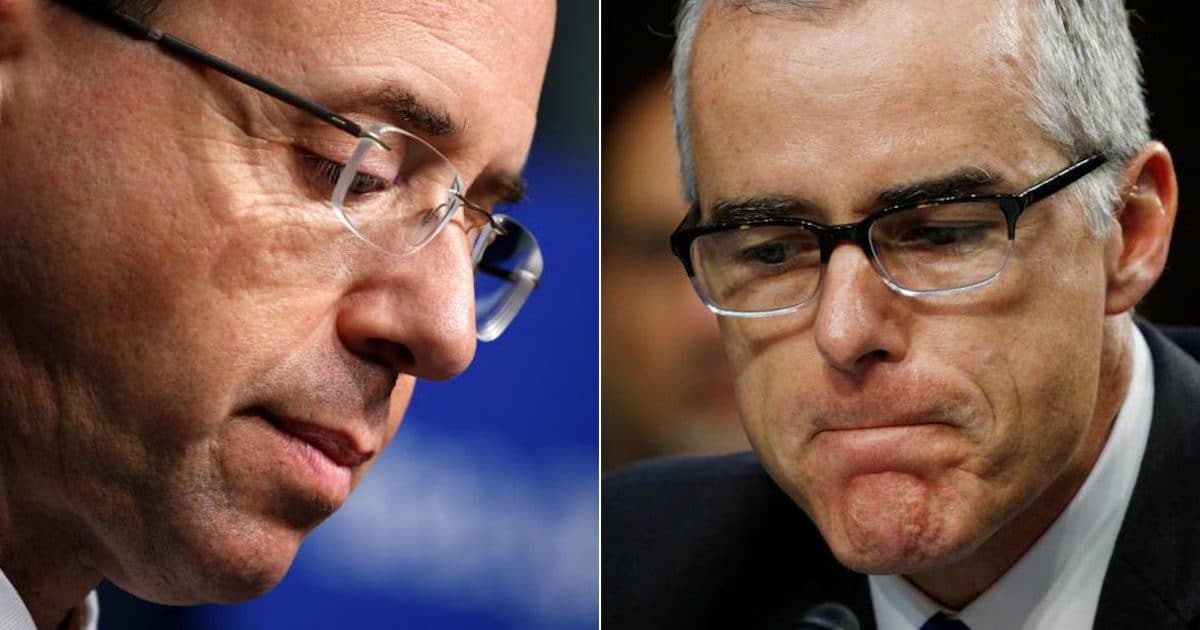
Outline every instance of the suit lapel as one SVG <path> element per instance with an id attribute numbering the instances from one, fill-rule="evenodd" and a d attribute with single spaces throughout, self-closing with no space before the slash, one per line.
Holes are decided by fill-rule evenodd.
<path id="1" fill-rule="evenodd" d="M 1200 477 L 1200 379 L 1200 365 L 1150 325 L 1138 322 L 1153 357 L 1155 389 L 1152 425 L 1138 479 L 1104 581 L 1094 628 L 1185 628 L 1200 617 Z"/>

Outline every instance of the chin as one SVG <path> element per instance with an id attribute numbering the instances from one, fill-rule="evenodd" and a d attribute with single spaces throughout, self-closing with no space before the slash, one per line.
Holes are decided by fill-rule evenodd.
<path id="1" fill-rule="evenodd" d="M 281 524 L 241 521 L 229 518 L 210 523 L 207 527 L 176 532 L 159 537 L 151 545 L 149 556 L 139 563 L 138 572 L 120 576 L 106 576 L 123 589 L 153 603 L 181 606 L 214 603 L 224 604 L 241 602 L 264 595 L 282 581 L 293 562 L 305 532 L 300 532 Z"/>
<path id="2" fill-rule="evenodd" d="M 871 574 L 910 574 L 944 567 L 965 558 L 982 544 L 980 531 L 955 518 L 957 510 L 945 510 L 946 499 L 931 492 L 928 486 L 907 475 L 884 474 L 857 479 L 815 519 L 830 549 L 841 564 L 857 572 Z"/>
<path id="3" fill-rule="evenodd" d="M 177 565 L 167 570 L 176 570 L 180 572 L 167 580 L 159 579 L 148 582 L 140 580 L 132 582 L 110 578 L 118 586 L 142 599 L 156 604 L 176 606 L 191 606 L 205 604 L 229 604 L 247 601 L 266 594 L 281 582 L 291 562 L 282 567 L 267 564 L 232 566 L 214 566 L 213 560 L 208 560 L 203 567 L 182 567 Z"/>
<path id="4" fill-rule="evenodd" d="M 844 566 L 859 573 L 880 575 L 901 574 L 911 574 L 931 570 L 951 564 L 956 554 L 943 552 L 936 549 L 931 550 L 918 548 L 907 543 L 893 547 L 878 546 L 870 548 L 859 547 L 859 541 L 829 541 L 830 547 L 838 561 Z"/>
<path id="5" fill-rule="evenodd" d="M 935 515 L 929 521 L 918 523 L 900 523 L 886 519 L 870 524 L 840 522 L 818 525 L 832 553 L 842 565 L 856 572 L 867 574 L 910 574 L 933 570 L 950 565 L 966 557 L 978 547 L 975 540 L 963 532 L 950 531 L 948 525 Z"/>

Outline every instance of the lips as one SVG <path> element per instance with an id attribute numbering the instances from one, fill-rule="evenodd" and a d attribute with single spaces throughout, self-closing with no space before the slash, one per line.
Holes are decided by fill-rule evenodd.
<path id="1" fill-rule="evenodd" d="M 857 431 L 896 428 L 912 427 L 930 425 L 948 425 L 948 423 L 931 419 L 915 418 L 900 418 L 896 419 L 866 419 L 855 422 L 831 424 L 827 423 L 819 428 L 818 432 L 835 431 Z"/>
<path id="2" fill-rule="evenodd" d="M 353 468 L 366 462 L 374 455 L 373 451 L 364 449 L 356 445 L 356 441 L 346 433 L 305 421 L 277 415 L 259 406 L 249 411 L 249 415 L 259 416 L 280 431 L 308 444 L 339 466 Z"/>
<path id="3" fill-rule="evenodd" d="M 828 431 L 850 431 L 920 426 L 925 425 L 943 425 L 954 426 L 953 417 L 948 408 L 937 408 L 917 412 L 903 413 L 853 414 L 828 414 L 818 417 L 813 424 L 817 433 Z"/>

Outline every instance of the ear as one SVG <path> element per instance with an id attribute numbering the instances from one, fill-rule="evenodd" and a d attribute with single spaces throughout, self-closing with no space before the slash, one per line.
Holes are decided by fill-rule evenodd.
<path id="1" fill-rule="evenodd" d="M 1121 180 L 1122 197 L 1115 210 L 1117 225 L 1112 226 L 1106 239 L 1105 260 L 1107 279 L 1106 314 L 1113 315 L 1128 311 L 1140 301 L 1160 277 L 1167 258 L 1177 207 L 1177 183 L 1172 159 L 1166 147 L 1158 142 L 1150 142 L 1131 158 Z"/>
<path id="2" fill-rule="evenodd" d="M 33 17 L 33 5 L 35 0 L 0 0 L 0 65 L 20 55 L 25 49 L 28 44 Z"/>

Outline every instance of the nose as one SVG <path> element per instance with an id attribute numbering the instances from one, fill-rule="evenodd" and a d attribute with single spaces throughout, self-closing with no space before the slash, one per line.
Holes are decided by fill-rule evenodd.
<path id="1" fill-rule="evenodd" d="M 445 380 L 463 372 L 473 359 L 476 344 L 473 269 L 466 240 L 461 230 L 452 224 L 419 251 L 401 258 L 375 252 L 363 257 L 357 284 L 342 297 L 337 313 L 336 328 L 340 340 L 348 350 L 364 360 L 385 366 L 395 374 L 408 374 L 427 380 Z"/>
<path id="2" fill-rule="evenodd" d="M 853 377 L 860 376 L 878 363 L 899 361 L 905 356 L 908 342 L 903 321 L 905 315 L 899 301 L 904 299 L 889 289 L 875 272 L 863 251 L 852 243 L 844 243 L 835 248 L 823 273 L 821 292 L 817 300 L 814 328 L 815 343 L 826 362 L 840 372 Z"/>

